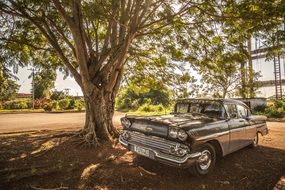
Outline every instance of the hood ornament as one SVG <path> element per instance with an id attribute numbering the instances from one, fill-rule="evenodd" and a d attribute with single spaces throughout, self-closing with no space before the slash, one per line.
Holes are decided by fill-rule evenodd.
<path id="1" fill-rule="evenodd" d="M 147 132 L 152 132 L 154 130 L 150 127 L 146 127 L 145 130 Z"/>

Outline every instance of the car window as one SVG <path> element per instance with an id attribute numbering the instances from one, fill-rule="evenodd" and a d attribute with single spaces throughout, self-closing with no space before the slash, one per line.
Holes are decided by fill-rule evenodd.
<path id="1" fill-rule="evenodd" d="M 188 112 L 189 104 L 190 103 L 177 103 L 176 106 L 176 112 L 179 113 L 187 113 Z"/>
<path id="2" fill-rule="evenodd" d="M 237 118 L 238 117 L 237 108 L 235 104 L 226 104 L 225 107 L 226 110 L 230 118 L 233 114 L 234 114 L 237 116 L 233 118 Z"/>
<path id="3" fill-rule="evenodd" d="M 237 105 L 238 114 L 240 118 L 243 118 L 248 116 L 248 114 L 247 110 L 244 106 L 240 105 Z"/>
<path id="4" fill-rule="evenodd" d="M 193 100 L 193 101 L 185 103 L 177 103 L 175 107 L 175 112 L 178 113 L 184 113 L 201 114 L 208 115 L 206 116 L 217 118 L 224 118 L 225 111 L 221 103 L 222 102 L 207 100 Z"/>

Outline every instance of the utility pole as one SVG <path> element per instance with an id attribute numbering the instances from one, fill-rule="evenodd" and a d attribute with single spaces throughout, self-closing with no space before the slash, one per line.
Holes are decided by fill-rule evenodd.
<path id="1" fill-rule="evenodd" d="M 248 58 L 248 76 L 249 80 L 248 82 L 249 84 L 248 83 L 249 89 L 249 98 L 254 98 L 254 75 L 252 59 L 251 53 L 252 49 L 251 36 L 249 36 L 247 41 L 248 55 L 249 55 Z"/>
<path id="2" fill-rule="evenodd" d="M 32 71 L 32 109 L 34 109 L 34 90 L 35 92 L 34 88 L 35 84 L 34 86 L 34 79 L 35 75 L 34 71 L 35 71 L 34 67 L 31 69 L 27 69 Z"/>

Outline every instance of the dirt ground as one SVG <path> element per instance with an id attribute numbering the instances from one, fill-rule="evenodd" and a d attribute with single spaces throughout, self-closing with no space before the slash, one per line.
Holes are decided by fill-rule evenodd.
<path id="1" fill-rule="evenodd" d="M 114 147 L 107 145 L 94 149 L 89 149 L 76 146 L 74 134 L 74 129 L 66 130 L 47 130 L 0 134 L 0 189 L 6 190 L 33 189 L 87 189 L 101 189 L 105 190 L 122 189 L 139 189 L 148 190 L 161 189 L 178 190 L 189 189 L 256 189 L 260 190 L 267 189 L 285 189 L 285 123 L 277 123 L 269 122 L 270 134 L 261 139 L 260 146 L 256 148 L 245 148 L 218 160 L 216 167 L 212 173 L 205 177 L 195 177 L 190 175 L 187 170 L 174 168 L 166 166 L 145 158 L 139 157 L 128 151 L 118 144 Z"/>

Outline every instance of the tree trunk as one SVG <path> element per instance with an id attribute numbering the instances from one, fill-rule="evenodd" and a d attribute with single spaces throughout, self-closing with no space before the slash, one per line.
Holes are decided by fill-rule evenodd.
<path id="1" fill-rule="evenodd" d="M 227 94 L 227 89 L 224 88 L 222 94 L 222 98 L 225 99 Z"/>
<path id="2" fill-rule="evenodd" d="M 255 94 L 254 93 L 254 74 L 252 62 L 251 51 L 252 47 L 251 49 L 251 37 L 249 37 L 247 42 L 248 44 L 247 43 L 248 49 L 248 63 L 249 75 L 248 73 L 249 77 L 249 82 L 248 80 L 249 86 L 249 96 L 250 98 L 254 98 Z"/>
<path id="3" fill-rule="evenodd" d="M 245 64 L 243 61 L 240 66 L 241 82 L 241 89 L 240 94 L 242 98 L 246 98 L 246 90 L 247 92 L 246 85 L 246 77 Z"/>
<path id="4" fill-rule="evenodd" d="M 118 136 L 118 132 L 117 131 L 114 127 L 112 121 L 112 120 L 114 113 L 114 101 L 113 99 L 105 98 L 104 95 L 103 90 L 94 90 L 94 94 L 93 92 L 92 95 L 85 95 L 86 112 L 85 125 L 83 131 L 84 138 L 87 143 L 91 145 L 97 145 L 106 142 L 111 142 Z"/>

